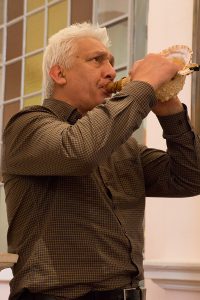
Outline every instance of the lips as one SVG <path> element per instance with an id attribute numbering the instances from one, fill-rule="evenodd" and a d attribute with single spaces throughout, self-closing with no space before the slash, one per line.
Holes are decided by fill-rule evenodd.
<path id="1" fill-rule="evenodd" d="M 112 93 L 109 91 L 108 91 L 107 87 L 110 82 L 111 84 L 111 81 L 104 83 L 100 85 L 99 84 L 99 89 L 102 89 L 105 96 L 107 97 L 111 97 Z"/>
<path id="2" fill-rule="evenodd" d="M 105 87 L 101 87 L 100 89 L 103 93 L 106 98 L 111 97 L 112 94 L 111 93 L 107 91 L 106 87 L 104 86 Z"/>

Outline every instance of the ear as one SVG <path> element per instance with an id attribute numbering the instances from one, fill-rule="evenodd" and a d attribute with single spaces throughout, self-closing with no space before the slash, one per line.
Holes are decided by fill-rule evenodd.
<path id="1" fill-rule="evenodd" d="M 55 66 L 51 67 L 49 74 L 50 76 L 55 82 L 56 83 L 59 85 L 63 85 L 66 84 L 67 81 L 66 80 L 65 75 L 62 68 L 58 65 L 53 65 Z"/>

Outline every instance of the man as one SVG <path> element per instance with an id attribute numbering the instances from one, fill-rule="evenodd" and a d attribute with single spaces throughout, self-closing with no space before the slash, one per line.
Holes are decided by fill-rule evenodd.
<path id="1" fill-rule="evenodd" d="M 53 299 L 106 300 L 122 299 L 145 300 L 145 292 L 139 288 L 139 283 L 143 278 L 142 256 L 143 246 L 143 221 L 145 202 L 145 196 L 176 197 L 192 196 L 200 193 L 200 143 L 188 120 L 186 109 L 176 97 L 163 104 L 156 99 L 154 91 L 177 74 L 179 67 L 160 55 L 150 53 L 142 60 L 135 63 L 130 71 L 131 82 L 119 93 L 111 99 L 106 88 L 107 84 L 113 81 L 116 74 L 113 66 L 114 60 L 108 48 L 109 42 L 105 28 L 100 28 L 84 23 L 70 26 L 54 35 L 50 40 L 44 55 L 43 69 L 46 98 L 43 105 L 26 108 L 11 118 L 4 132 L 3 175 L 5 187 L 9 226 L 8 233 L 8 251 L 19 254 L 19 259 L 13 270 L 14 277 L 11 283 L 10 300 L 20 299 L 53 300 Z M 151 110 L 157 115 L 164 132 L 168 148 L 167 152 L 148 148 L 138 144 L 132 135 Z"/>

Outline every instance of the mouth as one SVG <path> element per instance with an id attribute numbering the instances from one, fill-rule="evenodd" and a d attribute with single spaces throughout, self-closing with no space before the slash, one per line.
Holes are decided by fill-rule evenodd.
<path id="1" fill-rule="evenodd" d="M 108 92 L 109 91 L 105 88 L 107 87 L 102 87 L 101 89 L 103 93 L 103 94 L 105 97 L 106 98 L 110 98 L 112 95 L 112 93 Z"/>
<path id="2" fill-rule="evenodd" d="M 109 91 L 107 87 L 110 82 L 107 83 L 99 86 L 99 89 L 102 90 L 102 91 L 105 96 L 106 98 L 107 96 L 107 98 L 112 96 L 112 92 Z"/>

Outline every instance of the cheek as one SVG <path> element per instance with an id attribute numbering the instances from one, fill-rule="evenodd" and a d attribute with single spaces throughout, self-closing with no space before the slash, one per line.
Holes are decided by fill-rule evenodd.
<path id="1" fill-rule="evenodd" d="M 71 77 L 71 84 L 73 87 L 74 94 L 75 93 L 80 95 L 83 97 L 92 98 L 87 100 L 95 100 L 98 96 L 98 98 L 101 97 L 102 99 L 102 92 L 98 87 L 99 78 L 95 72 L 95 74 L 90 72 L 86 72 L 85 70 L 85 73 L 82 72 L 78 74 L 79 75 L 75 77 L 72 79 Z"/>

